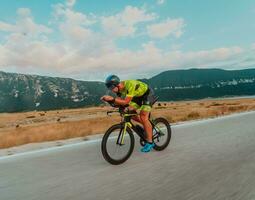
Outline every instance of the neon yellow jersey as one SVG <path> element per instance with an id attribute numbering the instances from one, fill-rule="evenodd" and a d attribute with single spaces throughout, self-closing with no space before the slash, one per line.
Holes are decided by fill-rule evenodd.
<path id="1" fill-rule="evenodd" d="M 120 91 L 120 93 L 122 96 L 129 97 L 139 97 L 143 95 L 147 90 L 148 89 L 148 85 L 147 84 L 137 80 L 125 80 L 127 81 L 123 81 L 125 86 L 124 89 L 125 90 Z"/>

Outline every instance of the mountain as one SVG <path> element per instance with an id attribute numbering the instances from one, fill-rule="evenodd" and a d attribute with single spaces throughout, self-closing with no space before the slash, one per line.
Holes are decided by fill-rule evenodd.
<path id="1" fill-rule="evenodd" d="M 154 88 L 155 92 L 160 98 L 161 101 L 193 99 L 198 99 L 210 97 L 237 96 L 244 95 L 255 95 L 255 69 L 237 70 L 208 69 L 190 69 L 188 70 L 178 70 L 166 71 L 151 78 L 152 79 L 143 80 L 152 86 Z"/>
<path id="2" fill-rule="evenodd" d="M 101 104 L 100 97 L 106 93 L 106 89 L 103 82 L 89 81 L 79 81 L 67 78 L 58 78 L 10 73 L 0 72 L 0 112 L 14 112 L 36 110 L 46 110 L 68 108 L 75 108 L 87 106 L 97 105 Z M 191 69 L 187 70 L 173 70 L 163 72 L 149 79 L 140 79 L 149 84 L 154 90 L 160 101 L 190 100 L 211 97 L 237 96 L 244 95 L 255 95 L 255 69 L 237 70 L 207 69 Z"/>
<path id="3" fill-rule="evenodd" d="M 21 74 L 9 73 L 0 72 L 0 112 L 13 112 L 35 110 L 46 110 L 66 108 L 76 108 L 85 106 L 98 105 L 100 102 L 100 98 L 106 91 L 104 84 L 105 83 L 99 82 L 77 81 L 72 79 L 66 78 L 59 78 L 47 77 L 31 75 L 25 75 Z"/>

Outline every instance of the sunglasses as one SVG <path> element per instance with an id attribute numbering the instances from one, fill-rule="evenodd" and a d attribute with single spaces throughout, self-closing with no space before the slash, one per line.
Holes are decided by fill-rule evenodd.
<path id="1" fill-rule="evenodd" d="M 106 87 L 110 90 L 114 89 L 116 86 L 111 84 L 106 84 Z"/>

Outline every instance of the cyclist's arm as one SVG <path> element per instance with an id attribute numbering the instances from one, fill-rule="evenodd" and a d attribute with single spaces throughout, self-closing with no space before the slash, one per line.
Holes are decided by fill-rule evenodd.
<path id="1" fill-rule="evenodd" d="M 130 96 L 126 97 L 125 99 L 119 98 L 120 97 L 115 98 L 114 104 L 119 105 L 124 105 L 122 106 L 127 105 L 128 105 L 132 99 L 134 97 L 128 97 Z"/>

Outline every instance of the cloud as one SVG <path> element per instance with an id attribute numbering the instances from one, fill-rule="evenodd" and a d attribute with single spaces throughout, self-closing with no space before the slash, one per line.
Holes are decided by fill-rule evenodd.
<path id="1" fill-rule="evenodd" d="M 77 77 L 81 78 L 82 72 L 87 73 L 95 73 L 97 77 L 102 77 L 103 74 L 118 71 L 118 73 L 124 76 L 130 75 L 138 77 L 139 76 L 146 76 L 153 72 L 157 72 L 165 70 L 182 68 L 198 67 L 205 68 L 209 66 L 217 66 L 222 63 L 223 65 L 232 60 L 243 56 L 243 50 L 238 47 L 225 48 L 221 48 L 209 50 L 185 52 L 179 51 L 173 51 L 165 52 L 155 46 L 153 42 L 149 42 L 144 44 L 142 49 L 137 51 L 123 50 L 114 50 L 100 54 L 97 57 L 93 56 L 87 56 L 77 55 L 77 54 L 73 57 L 71 57 L 63 62 L 64 65 L 61 67 L 66 69 L 65 73 L 74 75 Z M 69 69 L 71 63 L 73 67 Z"/>
<path id="2" fill-rule="evenodd" d="M 139 23 L 151 21 L 157 18 L 157 15 L 153 13 L 147 13 L 146 10 L 137 8 L 138 7 L 127 6 L 123 11 L 115 15 L 104 17 L 103 16 L 101 21 L 103 29 L 103 30 L 110 35 L 112 35 L 116 37 L 122 37 L 134 35 L 136 31 L 136 25 Z"/>
<path id="3" fill-rule="evenodd" d="M 0 31 L 11 32 L 15 31 L 16 27 L 13 25 L 0 21 Z"/>
<path id="4" fill-rule="evenodd" d="M 77 48 L 77 45 L 82 45 L 85 43 L 95 39 L 93 35 L 97 35 L 88 27 L 96 23 L 96 18 L 95 20 L 94 16 L 84 14 L 84 13 L 74 11 L 72 7 L 69 5 L 74 5 L 75 1 L 67 1 L 66 5 L 62 4 L 58 4 L 53 6 L 54 12 L 53 10 L 53 15 L 56 19 L 52 22 L 58 27 L 61 34 L 61 35 L 66 42 L 64 43 L 70 43 L 71 45 L 75 45 Z"/>
<path id="5" fill-rule="evenodd" d="M 52 32 L 52 30 L 46 26 L 45 25 L 37 24 L 34 21 L 32 15 L 31 17 L 31 13 L 30 9 L 26 8 L 19 8 L 17 11 L 17 19 L 16 24 L 9 24 L 2 21 L 0 21 L 0 31 L 10 32 L 11 33 L 27 35 L 32 36 L 37 36 L 40 34 L 48 34 Z"/>
<path id="6" fill-rule="evenodd" d="M 66 3 L 67 6 L 69 7 L 73 7 L 76 2 L 76 0 L 67 0 Z"/>
<path id="7" fill-rule="evenodd" d="M 170 65 L 174 66 L 183 67 L 187 66 L 188 67 L 205 67 L 209 65 L 215 65 L 215 63 L 228 61 L 238 56 L 242 55 L 243 51 L 244 50 L 239 47 L 231 47 L 229 48 L 220 48 L 208 50 L 186 52 L 186 53 L 179 51 L 168 52 L 165 56 L 165 57 L 169 59 L 166 61 L 166 65 Z"/>
<path id="8" fill-rule="evenodd" d="M 50 74 L 55 73 L 59 75 L 81 79 L 103 79 L 106 74 L 112 72 L 118 72 L 122 77 L 133 76 L 138 78 L 140 76 L 144 77 L 150 74 L 165 70 L 182 68 L 197 67 L 205 67 L 218 65 L 227 66 L 228 62 L 242 58 L 244 54 L 244 50 L 239 47 L 220 48 L 198 51 L 194 51 L 184 52 L 180 50 L 164 51 L 159 48 L 151 41 L 143 44 L 141 49 L 134 51 L 116 48 L 115 44 L 111 41 L 99 36 L 96 40 L 92 41 L 88 44 L 77 48 L 74 46 L 63 43 L 54 43 L 38 41 L 29 41 L 26 37 L 19 34 L 13 35 L 7 43 L 0 46 L 0 66 L 17 66 L 17 71 L 31 68 L 35 71 L 46 71 Z"/>
<path id="9" fill-rule="evenodd" d="M 52 23 L 56 28 L 52 29 L 45 25 L 36 23 L 33 18 L 31 10 L 23 8 L 17 10 L 17 18 L 15 23 L 8 23 L 0 20 L 0 31 L 6 32 L 7 34 L 0 44 L 0 66 L 2 70 L 12 70 L 16 72 L 29 73 L 38 73 L 42 75 L 58 76 L 62 76 L 88 80 L 101 80 L 109 73 L 117 72 L 120 76 L 125 78 L 136 77 L 149 77 L 153 73 L 157 73 L 164 70 L 195 67 L 222 66 L 223 68 L 239 62 L 240 66 L 254 61 L 254 53 L 248 58 L 251 60 L 243 59 L 246 52 L 239 47 L 225 47 L 196 51 L 182 51 L 180 44 L 173 43 L 171 50 L 164 50 L 157 46 L 157 42 L 155 39 L 173 36 L 179 38 L 183 32 L 184 25 L 184 19 L 180 18 L 176 19 L 167 19 L 157 24 L 155 22 L 158 16 L 156 14 L 148 12 L 142 8 L 127 6 L 120 12 L 114 15 L 106 16 L 96 16 L 92 14 L 79 12 L 74 9 L 75 1 L 66 1 L 66 3 L 54 5 Z M 139 49 L 133 50 L 118 47 L 116 41 L 120 38 L 138 35 L 138 26 L 141 28 L 145 27 L 151 37 L 151 41 L 145 40 Z M 52 33 L 57 39 L 57 41 L 51 40 Z M 154 24 L 146 26 L 146 23 L 154 23 Z"/>
<path id="10" fill-rule="evenodd" d="M 165 0 L 157 0 L 157 4 L 161 5 L 164 4 Z"/>
<path id="11" fill-rule="evenodd" d="M 255 64 L 255 47 L 253 43 L 251 46 L 251 48 L 247 49 L 246 48 L 245 54 L 242 54 L 244 55 L 238 57 L 235 59 L 233 59 L 233 61 L 230 66 L 233 68 L 238 68 L 236 69 L 245 68 L 254 68 Z"/>
<path id="12" fill-rule="evenodd" d="M 59 22 L 63 22 L 71 24 L 72 23 L 76 25 L 80 25 L 87 26 L 94 24 L 96 22 L 94 18 L 93 20 L 93 16 L 89 16 L 83 13 L 74 11 L 72 7 L 71 8 L 62 4 L 57 4 L 53 6 L 53 14 L 57 23 Z"/>
<path id="13" fill-rule="evenodd" d="M 254 42 L 251 46 L 251 49 L 254 50 L 255 50 L 255 44 Z"/>
<path id="14" fill-rule="evenodd" d="M 153 38 L 159 38 L 161 39 L 169 36 L 172 35 L 178 38 L 183 34 L 183 29 L 185 25 L 184 20 L 185 19 L 180 18 L 176 19 L 172 19 L 168 18 L 168 19 L 160 23 L 154 24 L 147 26 L 147 31 L 149 36 Z"/>
<path id="15" fill-rule="evenodd" d="M 31 15 L 31 10 L 27 8 L 20 8 L 17 10 L 17 14 L 21 17 L 30 17 Z"/>

